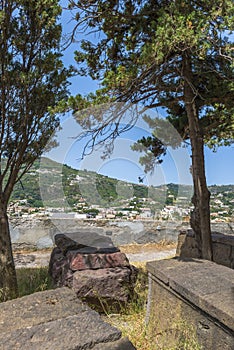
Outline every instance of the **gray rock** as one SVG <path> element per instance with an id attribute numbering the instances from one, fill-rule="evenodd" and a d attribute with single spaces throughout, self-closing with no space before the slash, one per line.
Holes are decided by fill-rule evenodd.
<path id="1" fill-rule="evenodd" d="M 94 346 L 93 350 L 136 350 L 136 349 L 128 339 L 129 338 L 123 338 L 108 344 L 101 344 Z"/>
<path id="2" fill-rule="evenodd" d="M 54 238 L 55 239 L 55 243 L 65 255 L 68 250 L 78 250 L 83 253 L 110 253 L 119 251 L 119 249 L 115 247 L 110 237 L 100 235 L 97 233 L 88 231 L 86 232 L 77 232 L 60 234 L 56 234 Z"/>
<path id="3" fill-rule="evenodd" d="M 36 243 L 36 245 L 38 249 L 49 248 L 53 247 L 53 242 L 51 238 L 47 236 L 43 237 L 41 237 Z"/>
<path id="4" fill-rule="evenodd" d="M 108 324 L 101 321 L 101 319 L 97 319 L 97 315 L 95 311 L 89 310 L 79 315 L 75 315 L 38 325 L 16 330 L 10 333 L 5 333 L 1 340 L 0 349 L 5 350 L 33 350 L 55 349 L 58 350 L 88 349 L 92 349 L 93 344 L 97 344 L 111 342 L 118 340 L 121 336 L 121 332 Z"/>
<path id="5" fill-rule="evenodd" d="M 157 232 L 155 232 L 147 231 L 147 232 L 143 234 L 143 235 L 136 239 L 136 243 L 140 244 L 144 244 L 148 243 L 157 242 L 158 240 L 158 236 Z"/>
<path id="6" fill-rule="evenodd" d="M 0 340 L 4 335 L 6 333 L 18 329 L 24 329 L 28 327 L 35 326 L 44 323 L 86 312 L 89 308 L 79 300 L 74 292 L 68 288 L 64 287 L 65 288 L 58 288 L 54 290 L 50 290 L 43 292 L 38 292 L 18 299 L 0 303 Z"/>
<path id="7" fill-rule="evenodd" d="M 35 350 L 75 350 L 96 349 L 117 350 L 134 350 L 134 348 L 127 338 L 121 339 L 121 332 L 117 329 L 109 324 L 104 322 L 98 314 L 79 301 L 73 291 L 67 288 L 59 288 L 59 289 L 37 293 L 0 304 L 0 350 Z"/>

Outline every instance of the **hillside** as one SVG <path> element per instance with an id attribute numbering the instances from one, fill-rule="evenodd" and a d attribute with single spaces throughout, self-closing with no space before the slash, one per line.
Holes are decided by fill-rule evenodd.
<path id="1" fill-rule="evenodd" d="M 122 199 L 120 193 L 117 193 L 116 187 L 118 187 L 121 182 L 121 186 L 125 189 L 123 197 L 126 197 L 127 189 L 129 186 L 133 187 L 133 192 L 130 197 L 135 196 L 139 198 L 147 197 L 148 193 L 148 186 L 131 184 L 101 175 L 94 172 L 83 170 L 78 170 L 74 169 L 69 166 L 60 164 L 47 158 L 48 159 L 43 158 L 43 168 L 40 168 L 40 161 L 36 161 L 28 173 L 22 178 L 21 182 L 17 183 L 11 198 L 12 201 L 27 199 L 27 202 L 33 207 L 39 207 L 43 206 L 41 199 L 39 184 L 39 176 L 41 172 L 48 172 L 48 176 L 43 176 L 46 182 L 45 186 L 51 186 L 51 188 L 56 184 L 58 177 L 62 177 L 62 184 L 64 193 L 68 202 L 72 207 L 79 199 L 83 198 L 85 193 L 85 199 L 93 204 L 105 204 L 117 200 L 117 202 Z M 94 193 L 93 186 L 97 189 Z"/>
<path id="2" fill-rule="evenodd" d="M 58 182 L 62 182 L 62 188 L 66 199 L 68 203 L 74 210 L 83 212 L 91 206 L 114 207 L 124 207 L 128 203 L 127 207 L 133 210 L 138 210 L 140 205 L 139 200 L 145 199 L 147 206 L 151 206 L 154 212 L 159 209 L 161 210 L 166 205 L 172 205 L 179 204 L 184 206 L 191 207 L 190 200 L 192 193 L 192 187 L 185 185 L 170 184 L 158 186 L 152 186 L 148 187 L 143 184 L 134 184 L 107 177 L 87 170 L 78 170 L 74 169 L 69 166 L 58 163 L 47 158 L 43 158 L 43 168 L 40 164 L 40 161 L 36 161 L 28 173 L 23 177 L 21 182 L 16 185 L 11 198 L 12 203 L 27 201 L 27 205 L 34 208 L 43 207 L 39 185 L 39 176 L 43 173 L 43 184 L 51 194 L 51 201 L 54 207 L 61 207 L 62 199 L 57 194 L 56 190 Z M 209 187 L 211 194 L 211 212 L 213 213 L 221 210 L 225 212 L 224 215 L 232 215 L 234 206 L 234 185 L 228 185 L 218 186 L 214 185 Z M 131 203 L 131 199 L 135 197 L 135 201 Z"/>

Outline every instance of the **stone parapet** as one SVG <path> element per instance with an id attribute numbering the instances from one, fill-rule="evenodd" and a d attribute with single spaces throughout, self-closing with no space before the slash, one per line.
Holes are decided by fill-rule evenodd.
<path id="1" fill-rule="evenodd" d="M 217 232 L 212 232 L 213 259 L 217 263 L 234 269 L 234 235 L 230 235 L 224 234 Z M 176 255 L 182 258 L 199 258 L 199 253 L 193 230 L 186 230 L 188 231 L 183 231 L 179 233 Z"/>
<path id="2" fill-rule="evenodd" d="M 54 235 L 61 233 L 83 231 L 84 233 L 93 231 L 105 236 L 110 236 L 115 246 L 124 245 L 134 243 L 140 244 L 151 243 L 156 243 L 167 240 L 168 241 L 176 242 L 180 231 L 190 229 L 190 223 L 178 221 L 140 220 L 106 220 L 86 219 L 87 220 L 43 217 L 39 218 L 29 216 L 28 218 L 10 218 L 10 225 L 11 237 L 14 248 L 24 243 L 27 246 L 33 246 L 39 248 L 53 247 L 54 243 Z M 234 230 L 234 222 L 226 223 L 211 223 L 212 230 L 226 234 L 233 234 Z"/>
<path id="3" fill-rule="evenodd" d="M 149 294 L 147 318 L 154 326 L 157 339 L 166 339 L 167 347 L 170 343 L 174 346 L 181 338 L 181 327 L 176 327 L 180 324 L 184 324 L 187 330 L 191 326 L 198 343 L 205 350 L 234 350 L 234 271 L 228 268 L 209 261 L 197 259 L 183 259 L 175 258 L 173 259 L 150 262 L 147 265 L 150 287 Z"/>

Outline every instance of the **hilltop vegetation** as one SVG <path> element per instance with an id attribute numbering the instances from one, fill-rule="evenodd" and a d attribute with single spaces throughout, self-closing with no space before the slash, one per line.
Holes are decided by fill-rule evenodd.
<path id="1" fill-rule="evenodd" d="M 81 198 L 85 195 L 85 199 L 93 204 L 106 204 L 115 201 L 119 201 L 124 198 L 130 198 L 134 196 L 138 198 L 148 197 L 148 190 L 147 186 L 134 184 L 130 184 L 126 182 L 104 176 L 91 171 L 74 169 L 67 165 L 62 165 L 49 159 L 43 158 L 43 168 L 40 168 L 40 161 L 36 161 L 31 169 L 15 187 L 14 191 L 11 198 L 11 201 L 27 199 L 27 202 L 33 207 L 42 207 L 43 203 L 41 199 L 39 181 L 40 172 L 48 171 L 48 176 L 44 176 L 42 177 L 48 181 L 43 185 L 47 186 L 51 186 L 55 185 L 59 175 L 62 176 L 62 184 L 64 193 L 68 202 L 72 207 Z M 93 187 L 96 188 L 95 192 L 92 191 Z M 118 191 L 118 187 L 124 187 Z M 54 183 L 50 182 L 54 179 Z M 130 191 L 127 190 L 131 187 Z"/>
<path id="2" fill-rule="evenodd" d="M 15 187 L 14 191 L 11 198 L 12 203 L 19 201 L 26 200 L 29 206 L 35 208 L 44 207 L 40 191 L 40 186 L 45 186 L 51 195 L 53 207 L 62 207 L 62 198 L 56 197 L 56 189 L 60 183 L 69 206 L 74 210 L 79 211 L 84 207 L 84 202 L 89 206 L 94 205 L 106 207 L 113 206 L 123 207 L 125 202 L 134 210 L 139 210 L 139 204 L 136 200 L 145 198 L 148 199 L 148 204 L 154 212 L 158 209 L 162 209 L 166 205 L 173 205 L 184 201 L 184 205 L 191 206 L 190 200 L 192 193 L 192 187 L 187 185 L 170 184 L 158 186 L 147 186 L 143 184 L 133 184 L 108 177 L 91 171 L 74 169 L 67 165 L 63 165 L 47 158 L 43 158 L 43 167 L 38 159 L 30 170 Z M 218 186 L 214 185 L 209 187 L 211 194 L 211 212 L 214 213 L 223 210 L 224 215 L 232 215 L 234 206 L 234 185 L 226 185 Z M 39 177 L 43 174 L 43 182 L 39 185 Z M 130 202 L 133 197 L 135 201 Z"/>

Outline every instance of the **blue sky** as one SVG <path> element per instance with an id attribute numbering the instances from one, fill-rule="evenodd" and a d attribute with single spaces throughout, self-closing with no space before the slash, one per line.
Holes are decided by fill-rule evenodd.
<path id="1" fill-rule="evenodd" d="M 58 139 L 60 143 L 60 147 L 51 151 L 49 155 L 52 159 L 65 163 L 73 167 L 82 169 L 93 170 L 108 176 L 127 181 L 134 182 L 138 182 L 138 176 L 144 176 L 144 171 L 139 162 L 139 153 L 130 151 L 130 146 L 143 135 L 147 135 L 148 130 L 146 124 L 142 127 L 134 128 L 127 134 L 123 135 L 117 140 L 114 152 L 110 158 L 104 161 L 102 160 L 100 151 L 96 151 L 79 162 L 84 144 L 84 142 L 77 142 L 75 139 L 80 131 L 79 126 L 75 123 L 71 114 L 65 116 L 62 126 L 63 130 L 58 135 Z M 144 184 L 155 185 L 171 182 L 185 184 L 191 184 L 192 180 L 189 168 L 191 162 L 190 155 L 190 151 L 182 149 L 175 154 L 171 149 L 161 166 L 157 166 L 153 175 L 147 174 L 144 178 Z M 217 184 L 234 184 L 234 146 L 229 147 L 221 147 L 215 153 L 205 146 L 205 160 L 207 181 L 208 185 Z M 85 94 L 94 91 L 98 88 L 98 83 L 86 77 L 76 77 L 71 80 L 70 90 L 72 94 Z M 74 44 L 65 51 L 64 60 L 65 65 L 74 64 L 73 53 L 79 44 Z M 69 32 L 73 25 L 69 20 L 69 16 L 65 15 L 62 19 L 65 33 Z"/>

